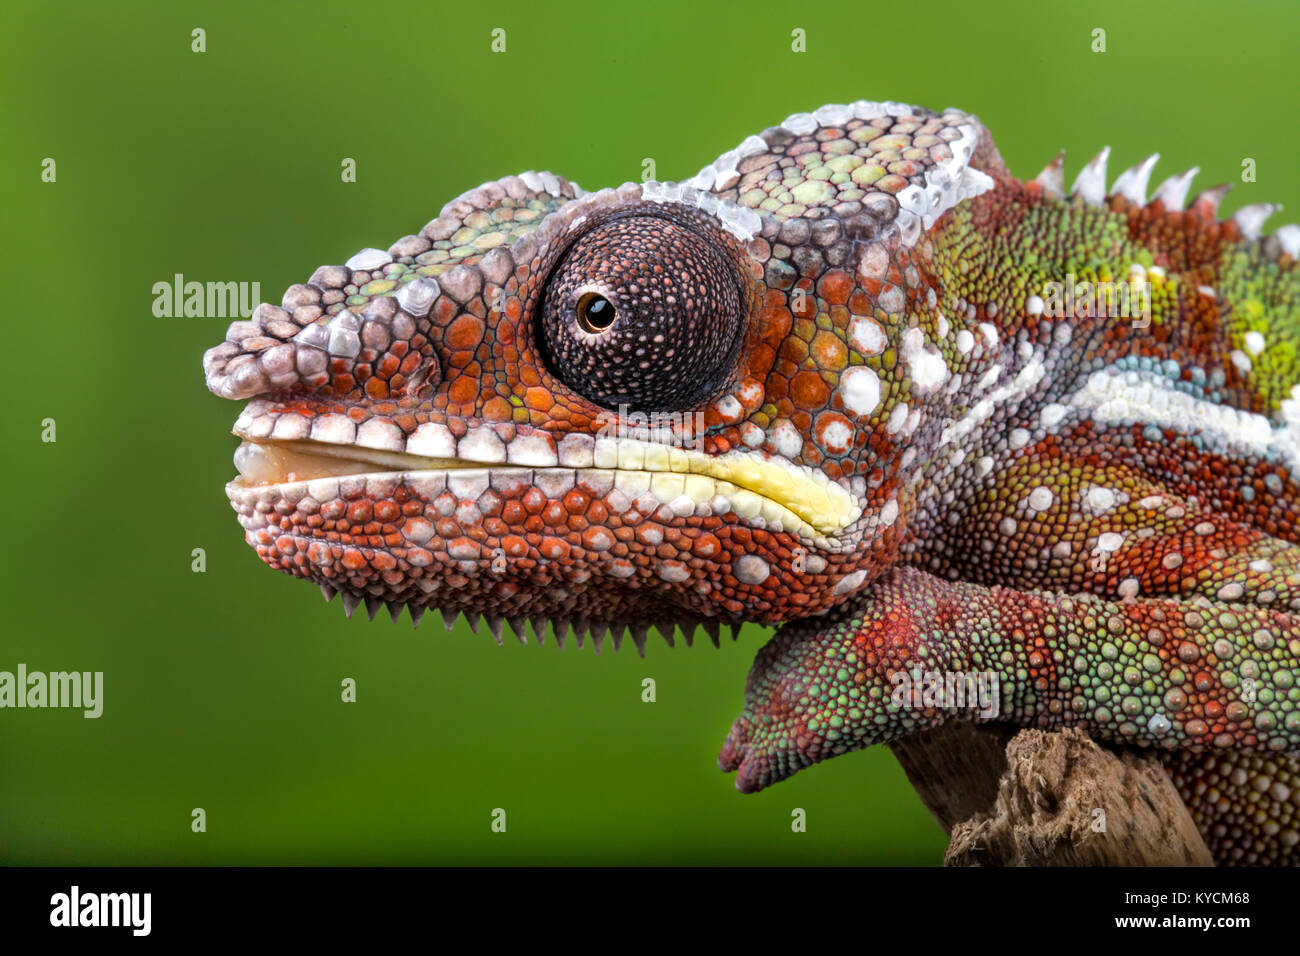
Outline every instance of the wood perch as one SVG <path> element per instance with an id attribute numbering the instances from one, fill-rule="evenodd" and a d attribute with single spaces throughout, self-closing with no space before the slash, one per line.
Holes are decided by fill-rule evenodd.
<path id="1" fill-rule="evenodd" d="M 1211 866 L 1215 864 L 1170 778 L 1156 758 L 1134 751 L 1115 751 L 1099 746 L 1078 729 L 1055 733 L 955 722 L 890 744 L 909 779 L 951 839 L 943 862 L 955 866 Z"/>

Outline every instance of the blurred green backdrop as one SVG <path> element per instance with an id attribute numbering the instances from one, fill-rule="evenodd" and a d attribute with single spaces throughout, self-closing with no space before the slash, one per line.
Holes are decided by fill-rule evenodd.
<path id="1" fill-rule="evenodd" d="M 0 710 L 0 863 L 283 863 L 338 862 L 938 863 L 946 841 L 884 748 L 835 760 L 757 796 L 741 797 L 713 764 L 764 631 L 747 627 L 739 644 L 590 655 L 444 632 L 435 614 L 420 627 L 346 619 L 312 587 L 265 570 L 248 547 L 225 499 L 237 406 L 204 390 L 199 356 L 223 337 L 226 319 L 154 318 L 151 287 L 180 271 L 189 279 L 259 281 L 269 301 L 317 267 L 418 230 L 449 199 L 484 180 L 530 168 L 553 169 L 593 189 L 640 177 L 642 158 L 655 158 L 660 179 L 684 178 L 750 133 L 827 102 L 887 98 L 978 112 L 1016 173 L 1031 177 L 1064 145 L 1069 175 L 1108 142 L 1115 172 L 1159 149 L 1158 179 L 1198 163 L 1201 185 L 1238 181 L 1224 209 L 1267 199 L 1299 210 L 1296 5 L 1168 2 L 837 4 L 655 2 L 638 4 L 241 3 L 10 4 L 0 45 L 5 130 L 0 142 L 5 278 L 25 292 L 10 303 L 4 443 L 1 670 L 104 670 L 104 716 L 88 721 L 77 711 Z M 340 183 L 342 157 L 357 158 L 358 183 Z M 1258 183 L 1239 183 L 1242 158 L 1257 160 Z M 358 703 L 340 703 L 342 678 L 358 681 Z M 640 681 L 657 679 L 658 703 L 641 703 Z M 490 832 L 494 807 L 508 810 L 508 833 Z M 207 549 L 207 573 L 191 572 L 191 549 Z M 41 443 L 42 419 L 56 419 L 58 443 Z M 507 30 L 507 53 L 489 51 L 494 27 Z M 808 811 L 807 833 L 790 832 L 794 807 Z M 193 807 L 206 809 L 207 833 L 190 832 Z M 807 30 L 807 53 L 790 52 L 793 28 Z M 57 183 L 40 181 L 45 157 L 57 160 Z M 206 30 L 206 53 L 190 52 L 193 28 Z M 1091 52 L 1095 28 L 1106 29 L 1106 53 Z"/>

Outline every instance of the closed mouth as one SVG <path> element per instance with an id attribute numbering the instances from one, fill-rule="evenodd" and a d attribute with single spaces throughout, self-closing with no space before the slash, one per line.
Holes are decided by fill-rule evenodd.
<path id="1" fill-rule="evenodd" d="M 716 456 L 639 440 L 598 439 L 589 466 L 540 465 L 478 460 L 465 457 L 438 457 L 311 440 L 262 440 L 244 437 L 233 458 L 240 475 L 227 486 L 232 499 L 302 482 L 384 474 L 424 475 L 441 474 L 470 478 L 473 473 L 532 481 L 532 476 L 560 473 L 608 484 L 633 499 L 648 493 L 679 516 L 733 512 L 746 521 L 761 519 L 766 527 L 790 532 L 819 543 L 843 530 L 860 516 L 862 510 L 850 493 L 818 472 L 742 451 Z"/>

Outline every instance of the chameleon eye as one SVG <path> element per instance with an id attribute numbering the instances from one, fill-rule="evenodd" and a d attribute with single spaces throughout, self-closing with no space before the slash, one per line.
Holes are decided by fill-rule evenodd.
<path id="1" fill-rule="evenodd" d="M 640 410 L 679 410 L 693 407 L 718 391 L 733 368 L 744 324 L 740 278 L 736 267 L 715 243 L 688 226 L 657 216 L 625 216 L 599 225 L 582 235 L 566 250 L 549 278 L 539 319 L 539 337 L 547 363 L 564 384 L 595 403 L 610 407 L 626 404 Z"/>
<path id="2" fill-rule="evenodd" d="M 577 323 L 582 329 L 590 334 L 598 334 L 609 328 L 617 318 L 617 312 L 611 303 L 604 297 L 597 293 L 590 292 L 581 296 L 577 305 Z"/>

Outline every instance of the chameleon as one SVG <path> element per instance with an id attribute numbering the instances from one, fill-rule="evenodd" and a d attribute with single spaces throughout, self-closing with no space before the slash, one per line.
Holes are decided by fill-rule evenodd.
<path id="1" fill-rule="evenodd" d="M 554 173 L 532 171 L 487 182 L 451 201 L 420 232 L 320 269 L 231 328 L 203 358 L 207 387 L 219 397 L 247 402 L 235 424 L 237 477 L 225 488 L 248 542 L 266 565 L 318 584 L 327 599 L 419 622 L 428 607 L 501 635 L 620 646 L 628 635 L 643 655 L 652 628 L 668 643 L 749 623 L 779 628 L 758 654 L 718 763 L 745 793 L 766 788 L 817 762 L 959 719 L 1050 730 L 1077 727 L 1107 746 L 1144 748 L 1159 757 L 1218 863 L 1281 864 L 1300 860 L 1300 271 L 1300 225 L 1262 234 L 1275 205 L 1251 204 L 1220 220 L 1221 186 L 1187 198 L 1196 169 L 1168 178 L 1147 196 L 1155 155 L 1107 182 L 1107 149 L 1083 166 L 1067 193 L 1063 153 L 1032 180 L 1014 178 L 976 116 L 888 102 L 859 101 L 797 114 L 747 139 L 683 182 L 638 181 L 590 192 Z"/>

